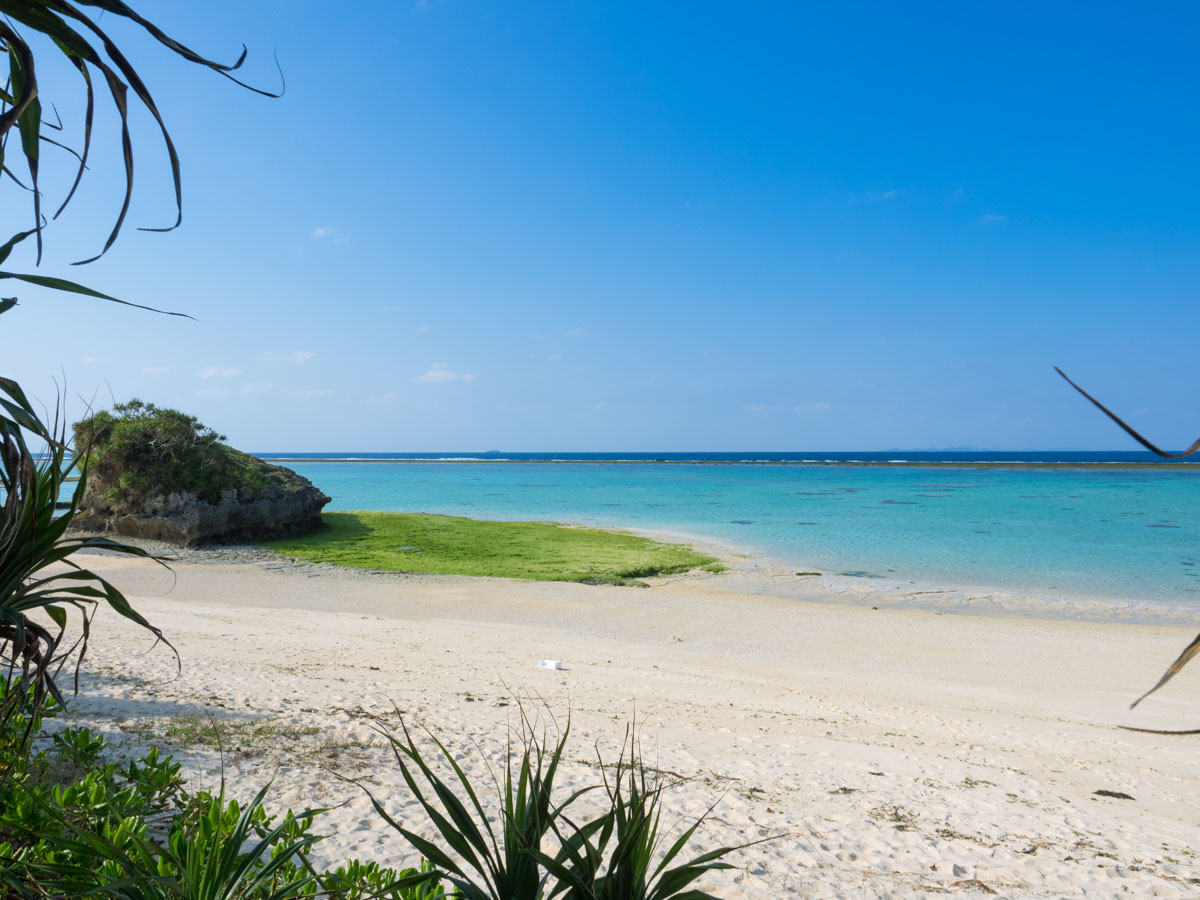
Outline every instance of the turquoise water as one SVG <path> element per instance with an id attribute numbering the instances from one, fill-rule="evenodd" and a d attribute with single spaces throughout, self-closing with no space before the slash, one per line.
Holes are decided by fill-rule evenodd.
<path id="1" fill-rule="evenodd" d="M 871 577 L 1090 597 L 1173 602 L 1189 606 L 1200 602 L 1200 472 L 1195 468 L 1163 470 L 876 468 L 866 467 L 631 465 L 504 463 L 450 463 L 288 462 L 334 499 L 328 508 L 431 512 L 491 519 L 530 519 L 681 532 L 717 539 L 801 568 Z"/>

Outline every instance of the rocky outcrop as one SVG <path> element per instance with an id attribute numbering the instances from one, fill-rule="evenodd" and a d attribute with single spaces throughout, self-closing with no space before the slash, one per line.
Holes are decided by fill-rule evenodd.
<path id="1" fill-rule="evenodd" d="M 285 467 L 273 465 L 228 447 L 224 449 L 237 456 L 239 470 L 245 474 L 240 485 L 220 492 L 219 499 L 211 502 L 192 493 L 157 489 L 140 498 L 116 500 L 111 485 L 90 473 L 81 511 L 71 524 L 74 530 L 169 542 L 189 547 L 206 543 L 255 542 L 304 534 L 321 526 L 320 511 L 331 499 L 305 478 Z"/>

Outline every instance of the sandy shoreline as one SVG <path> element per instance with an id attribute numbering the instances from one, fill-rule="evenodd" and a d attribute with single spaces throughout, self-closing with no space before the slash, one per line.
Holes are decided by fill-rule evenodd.
<path id="1" fill-rule="evenodd" d="M 1122 622 L 1200 627 L 1200 604 L 1173 603 L 1116 596 L 1079 595 L 1064 591 L 1041 592 L 991 585 L 908 580 L 874 575 L 858 577 L 824 571 L 818 576 L 797 577 L 797 572 L 811 568 L 805 564 L 789 564 L 757 549 L 720 541 L 707 536 L 670 530 L 638 528 L 626 530 L 660 541 L 684 544 L 731 564 L 732 574 L 738 580 L 728 588 L 740 593 L 760 595 L 811 603 L 828 603 L 933 610 L 941 613 L 1045 618 L 1098 622 Z"/>
<path id="2" fill-rule="evenodd" d="M 343 803 L 323 823 L 334 834 L 317 848 L 325 860 L 357 855 L 396 864 L 414 858 L 373 814 L 362 794 L 332 773 L 362 776 L 397 815 L 421 821 L 362 710 L 384 714 L 394 701 L 411 721 L 427 725 L 464 752 L 464 764 L 477 776 L 501 758 L 516 696 L 541 696 L 557 716 L 572 710 L 573 738 L 566 786 L 593 782 L 596 743 L 613 756 L 636 709 L 646 754 L 661 768 L 690 779 L 671 792 L 670 813 L 690 817 L 721 801 L 697 848 L 786 834 L 737 855 L 741 871 L 711 878 L 704 886 L 721 897 L 826 896 L 873 897 L 992 891 L 1005 896 L 1189 896 L 1200 890 L 1200 759 L 1192 740 L 1119 731 L 1115 726 L 1192 727 L 1200 720 L 1200 668 L 1187 671 L 1133 714 L 1126 707 L 1195 634 L 1192 627 L 970 614 L 824 595 L 821 603 L 758 589 L 772 577 L 748 563 L 727 574 L 663 579 L 648 590 L 484 579 L 379 577 L 260 561 L 179 562 L 176 579 L 145 562 L 90 556 L 172 640 L 183 658 L 183 676 L 163 649 L 129 660 L 116 651 L 126 638 L 150 644 L 112 614 L 99 616 L 79 698 L 69 718 L 99 725 L 133 750 L 164 735 L 171 719 L 211 715 L 232 729 L 226 771 L 247 795 L 276 773 L 274 802 L 298 806 Z M 173 748 L 195 786 L 216 785 L 220 763 L 213 750 L 189 744 Z M 535 668 L 543 655 L 565 660 L 567 672 Z M 1126 793 L 1133 801 L 1096 796 L 1097 789 Z"/>

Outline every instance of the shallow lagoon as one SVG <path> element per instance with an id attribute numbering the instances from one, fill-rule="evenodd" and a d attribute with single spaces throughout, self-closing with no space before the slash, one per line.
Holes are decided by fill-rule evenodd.
<path id="1" fill-rule="evenodd" d="M 961 586 L 985 586 L 1036 593 L 1194 604 L 1200 601 L 1200 469 L 1035 469 L 913 468 L 632 464 L 288 462 L 333 498 L 329 508 L 441 513 L 493 519 L 549 520 L 693 534 L 739 546 L 804 569 Z"/>

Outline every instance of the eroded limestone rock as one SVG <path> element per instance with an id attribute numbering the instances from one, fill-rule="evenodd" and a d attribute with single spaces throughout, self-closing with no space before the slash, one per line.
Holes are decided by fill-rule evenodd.
<path id="1" fill-rule="evenodd" d="M 319 527 L 321 509 L 331 500 L 307 479 L 287 468 L 271 464 L 227 447 L 227 452 L 237 454 L 241 468 L 249 475 L 242 485 L 221 492 L 219 499 L 212 503 L 190 492 L 175 492 L 160 488 L 141 498 L 115 499 L 112 485 L 90 474 L 81 512 L 72 523 L 73 530 L 163 541 L 189 546 L 206 543 L 254 542 L 309 533 Z"/>

